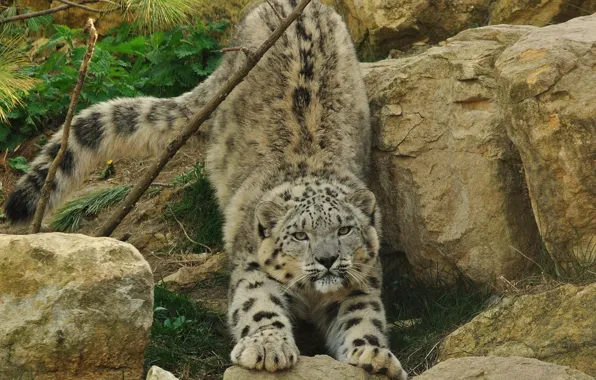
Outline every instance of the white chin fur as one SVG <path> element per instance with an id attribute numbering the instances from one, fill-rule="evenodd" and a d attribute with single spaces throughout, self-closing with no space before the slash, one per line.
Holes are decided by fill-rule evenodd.
<path id="1" fill-rule="evenodd" d="M 314 282 L 315 289 L 319 292 L 323 293 L 332 292 L 343 288 L 343 281 L 341 278 L 333 276 L 334 277 L 328 276 L 320 279 Z"/>

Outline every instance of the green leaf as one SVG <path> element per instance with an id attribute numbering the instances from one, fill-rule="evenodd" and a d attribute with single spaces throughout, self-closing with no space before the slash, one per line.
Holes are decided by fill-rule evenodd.
<path id="1" fill-rule="evenodd" d="M 8 159 L 8 163 L 11 168 L 25 172 L 29 169 L 29 165 L 25 157 L 19 156 L 20 157 L 10 158 Z"/>
<path id="2" fill-rule="evenodd" d="M 129 41 L 124 42 L 116 44 L 112 41 L 106 39 L 97 45 L 104 50 L 113 53 L 117 53 L 135 55 L 141 55 L 144 53 L 146 44 L 146 37 L 142 36 L 138 36 Z"/>

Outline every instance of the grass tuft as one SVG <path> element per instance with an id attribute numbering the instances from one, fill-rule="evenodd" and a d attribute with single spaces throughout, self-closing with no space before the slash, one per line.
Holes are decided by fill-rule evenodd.
<path id="1" fill-rule="evenodd" d="M 384 285 L 383 295 L 387 311 L 387 315 L 390 343 L 405 370 L 412 375 L 421 373 L 436 364 L 438 345 L 446 335 L 470 320 L 482 310 L 490 295 L 489 291 L 478 286 L 460 274 L 455 283 L 447 284 L 438 279 L 430 286 L 421 282 L 410 279 L 406 274 L 394 279 L 386 278 Z"/>
<path id="2" fill-rule="evenodd" d="M 230 340 L 225 333 L 225 324 L 221 316 L 216 313 L 203 308 L 186 296 L 168 290 L 165 285 L 161 284 L 154 288 L 155 309 L 151 337 L 151 342 L 145 353 L 145 370 L 147 371 L 154 364 L 173 373 L 181 379 L 188 380 L 199 379 L 203 380 L 220 379 L 224 371 L 229 365 Z"/>
<path id="3" fill-rule="evenodd" d="M 530 276 L 512 285 L 516 288 L 525 288 L 529 286 L 535 286 L 539 289 L 543 289 L 544 286 L 550 287 L 562 284 L 568 284 L 583 285 L 596 282 L 596 235 L 592 236 L 584 247 L 571 251 L 550 253 L 542 241 L 537 258 L 533 259 L 522 252 L 514 248 L 516 252 L 530 261 L 534 264 L 539 275 Z"/>
<path id="4" fill-rule="evenodd" d="M 72 232 L 78 229 L 83 218 L 94 216 L 103 210 L 123 200 L 130 191 L 131 186 L 119 186 L 110 188 L 91 193 L 82 197 L 66 203 L 57 213 L 50 224 L 55 230 L 65 232 Z"/>
<path id="5" fill-rule="evenodd" d="M 205 245 L 214 250 L 222 248 L 223 244 L 222 230 L 223 218 L 218 205 L 214 190 L 211 185 L 206 176 L 203 165 L 197 165 L 193 170 L 175 179 L 174 182 L 186 184 L 182 192 L 181 198 L 177 201 L 170 203 L 166 215 L 180 222 L 194 242 L 191 242 L 193 250 L 197 252 L 205 252 Z"/>
<path id="6" fill-rule="evenodd" d="M 138 27 L 149 32 L 153 32 L 170 28 L 181 25 L 189 24 L 190 15 L 194 14 L 198 3 L 196 0 L 121 0 L 123 7 L 135 21 Z"/>

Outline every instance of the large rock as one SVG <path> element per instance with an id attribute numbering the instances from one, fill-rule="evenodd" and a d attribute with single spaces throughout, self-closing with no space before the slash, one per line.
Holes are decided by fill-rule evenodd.
<path id="1" fill-rule="evenodd" d="M 468 30 L 449 40 L 445 46 L 432 48 L 418 56 L 363 65 L 376 138 L 373 154 L 374 176 L 373 186 L 383 213 L 384 224 L 383 235 L 392 248 L 405 252 L 416 273 L 436 279 L 438 272 L 460 272 L 479 282 L 490 283 L 500 276 L 512 278 L 521 274 L 531 262 L 515 251 L 517 250 L 532 258 L 537 252 L 535 245 L 540 240 L 532 214 L 521 169 L 521 159 L 506 134 L 506 121 L 499 101 L 498 76 L 493 64 L 501 53 L 520 38 L 536 29 L 532 27 L 496 26 Z"/>
<path id="2" fill-rule="evenodd" d="M 596 375 L 596 302 L 596 283 L 583 287 L 567 285 L 539 294 L 505 298 L 497 305 L 482 313 L 447 337 L 440 348 L 439 353 L 440 360 L 459 357 L 492 355 L 497 356 L 520 356 L 534 358 L 574 368 L 592 376 Z"/>
<path id="3" fill-rule="evenodd" d="M 320 380 L 339 379 L 362 380 L 387 380 L 386 376 L 374 376 L 368 373 L 364 370 L 336 360 L 326 355 L 319 355 L 312 357 L 301 356 L 296 367 L 290 370 L 273 373 L 269 373 L 264 371 L 257 371 L 249 370 L 236 366 L 231 367 L 226 370 L 224 374 L 223 380 Z"/>
<path id="4" fill-rule="evenodd" d="M 538 1 L 534 0 L 497 0 L 491 5 L 490 20 L 490 24 L 523 24 L 539 26 L 545 26 L 550 24 L 563 22 L 579 16 L 584 16 L 596 12 L 596 2 L 593 0 L 542 0 Z"/>
<path id="5" fill-rule="evenodd" d="M 148 341 L 153 311 L 153 279 L 149 265 L 132 245 L 108 238 L 91 238 L 83 235 L 51 233 L 21 236 L 0 234 L 0 353 L 0 379 L 33 378 L 38 380 L 99 379 L 138 379 L 142 376 L 144 351 Z"/>
<path id="6" fill-rule="evenodd" d="M 465 358 L 451 359 L 438 364 L 425 372 L 420 376 L 413 378 L 413 380 L 451 380 L 474 379 L 503 380 L 593 380 L 593 377 L 567 367 L 539 361 L 540 360 L 518 357 L 469 357 Z"/>
<path id="7" fill-rule="evenodd" d="M 384 57 L 391 49 L 409 47 L 413 42 L 420 41 L 438 42 L 463 30 L 479 25 L 485 25 L 490 0 L 445 1 L 412 0 L 323 0 L 323 2 L 336 8 L 344 18 L 361 53 L 365 58 Z"/>
<path id="8" fill-rule="evenodd" d="M 596 15 L 574 19 L 566 23 L 538 29 L 523 37 L 499 57 L 495 64 L 502 81 L 502 101 L 508 134 L 521 155 L 533 209 L 542 237 L 551 255 L 561 261 L 567 261 L 572 254 L 582 262 L 595 260 L 596 236 L 596 106 Z"/>

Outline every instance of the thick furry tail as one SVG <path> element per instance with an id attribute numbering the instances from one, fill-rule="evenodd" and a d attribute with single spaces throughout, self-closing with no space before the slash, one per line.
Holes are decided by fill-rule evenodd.
<path id="1" fill-rule="evenodd" d="M 185 126 L 192 116 L 208 101 L 211 94 L 218 89 L 225 74 L 225 67 L 221 67 L 192 91 L 175 98 L 165 99 L 148 97 L 117 99 L 94 105 L 82 111 L 73 118 L 68 146 L 60 166 L 57 171 L 48 205 L 48 210 L 58 205 L 63 198 L 79 186 L 83 179 L 96 165 L 105 160 L 126 157 L 154 156 L 161 152 L 172 138 Z M 54 135 L 31 164 L 29 170 L 18 182 L 15 189 L 5 202 L 4 208 L 7 218 L 14 222 L 25 222 L 33 217 L 49 167 L 59 151 L 62 134 L 62 129 Z"/>

